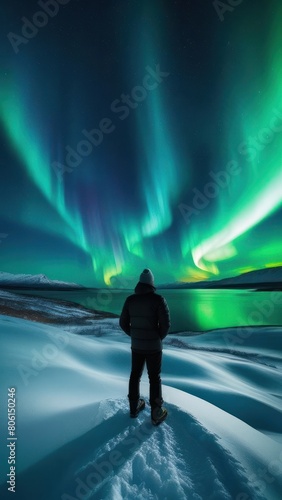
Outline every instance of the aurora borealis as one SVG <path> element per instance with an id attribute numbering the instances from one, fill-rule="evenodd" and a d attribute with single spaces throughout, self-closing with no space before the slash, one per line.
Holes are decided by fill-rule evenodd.
<path id="1" fill-rule="evenodd" d="M 222 11 L 221 20 L 213 1 L 164 0 L 111 0 L 107 2 L 84 0 L 25 2 L 12 0 L 4 6 L 1 21 L 0 132 L 1 136 L 0 233 L 0 270 L 15 273 L 43 273 L 52 279 L 75 281 L 87 286 L 125 285 L 129 277 L 138 275 L 145 266 L 152 268 L 157 283 L 180 280 L 187 281 L 222 278 L 259 268 L 282 265 L 282 110 L 281 93 L 282 71 L 282 7 L 278 0 L 266 2 L 221 2 L 231 7 Z"/>

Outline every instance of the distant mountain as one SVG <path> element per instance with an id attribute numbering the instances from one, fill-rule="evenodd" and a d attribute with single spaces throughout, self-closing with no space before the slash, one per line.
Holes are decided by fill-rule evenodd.
<path id="1" fill-rule="evenodd" d="M 27 274 L 15 274 L 4 272 L 0 272 L 0 288 L 25 288 L 48 289 L 61 289 L 80 288 L 84 288 L 84 287 L 75 283 L 72 283 L 55 280 L 50 280 L 46 275 L 42 274 L 35 275 Z"/>
<path id="2" fill-rule="evenodd" d="M 245 273 L 235 277 L 219 280 L 195 282 L 178 282 L 162 285 L 157 288 L 200 289 L 219 288 L 254 288 L 262 290 L 266 290 L 273 289 L 282 290 L 282 266 L 277 267 L 266 268 Z"/>
<path id="3" fill-rule="evenodd" d="M 235 277 L 231 278 L 224 279 L 217 282 L 219 284 L 224 285 L 235 284 L 233 285 L 247 284 L 262 285 L 266 284 L 277 283 L 282 284 L 282 266 L 277 267 L 267 268 L 248 272 Z"/>

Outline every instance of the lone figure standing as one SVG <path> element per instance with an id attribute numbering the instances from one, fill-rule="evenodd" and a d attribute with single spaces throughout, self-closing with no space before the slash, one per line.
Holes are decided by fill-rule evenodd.
<path id="1" fill-rule="evenodd" d="M 151 414 L 152 424 L 157 425 L 163 421 L 167 415 L 167 410 L 162 407 L 163 400 L 160 373 L 161 375 L 162 353 L 162 341 L 166 336 L 170 327 L 170 314 L 166 300 L 160 295 L 155 292 L 154 277 L 150 269 L 144 269 L 135 288 L 135 293 L 129 296 L 125 301 L 121 314 L 119 322 L 120 326 L 125 333 L 131 337 L 132 361 L 132 365 L 129 383 L 129 392 L 130 416 L 134 418 L 145 406 L 145 401 L 140 398 L 140 381 L 146 361 L 150 386 L 150 396 Z"/>

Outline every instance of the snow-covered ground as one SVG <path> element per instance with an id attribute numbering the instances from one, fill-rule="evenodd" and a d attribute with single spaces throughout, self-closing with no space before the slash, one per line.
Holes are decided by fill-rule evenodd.
<path id="1" fill-rule="evenodd" d="M 93 317 L 94 314 L 87 310 L 78 307 L 69 307 L 68 309 L 66 302 L 53 300 L 32 296 L 15 293 L 0 289 L 0 307 L 8 307 L 16 311 L 26 312 L 27 317 L 33 312 L 35 313 L 39 313 L 43 316 L 51 320 L 53 319 L 59 322 L 71 318 L 79 319 L 80 318 L 88 318 Z"/>
<path id="2" fill-rule="evenodd" d="M 96 320 L 92 318 L 87 328 L 78 322 L 54 326 L 4 315 L 0 319 L 0 365 L 1 369 L 0 404 L 1 439 L 0 454 L 0 499 L 13 498 L 24 500 L 143 500 L 147 499 L 244 500 L 281 500 L 282 484 L 282 355 L 282 328 L 274 327 L 247 329 L 244 336 L 241 329 L 212 331 L 201 335 L 182 334 L 168 336 L 164 343 L 163 370 L 163 394 L 169 413 L 166 422 L 156 428 L 151 425 L 149 406 L 134 420 L 128 416 L 127 387 L 130 368 L 130 339 L 120 331 L 117 319 L 107 318 Z M 8 456 L 9 452 L 7 414 L 8 388 L 16 388 L 16 494 L 7 491 Z M 148 402 L 148 379 L 145 373 L 141 385 L 142 394 Z M 59 306 L 59 318 L 63 315 L 63 306 Z M 53 318 L 58 313 L 54 307 Z"/>
<path id="3" fill-rule="evenodd" d="M 68 326 L 68 331 L 73 331 L 80 334 L 91 334 L 95 332 L 96 336 L 99 332 L 97 320 L 115 316 L 114 314 L 87 309 L 75 303 L 52 299 L 43 298 L 15 293 L 0 289 L 0 314 L 6 314 L 14 316 L 66 327 Z"/>

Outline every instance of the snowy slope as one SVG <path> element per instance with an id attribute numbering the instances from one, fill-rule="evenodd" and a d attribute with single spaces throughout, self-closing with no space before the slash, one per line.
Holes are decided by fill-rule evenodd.
<path id="1" fill-rule="evenodd" d="M 68 307 L 66 302 L 20 294 L 5 290 L 0 290 L 0 306 L 5 307 L 5 306 L 11 308 L 16 311 L 16 310 L 28 313 L 32 311 L 40 313 L 47 318 L 61 320 L 66 318 L 73 317 L 77 319 L 82 318 L 88 318 L 93 317 L 94 313 L 79 306 L 75 307 Z"/>
<path id="2" fill-rule="evenodd" d="M 93 333 L 100 328 L 98 336 L 80 336 L 65 330 L 16 318 L 0 316 L 1 409 L 5 408 L 8 387 L 16 387 L 17 409 L 17 490 L 13 498 L 36 500 L 67 500 L 90 499 L 99 500 L 192 499 L 277 500 L 281 498 L 282 478 L 281 418 L 282 384 L 281 374 L 282 330 L 277 328 L 267 328 L 267 346 L 262 335 L 263 329 L 254 330 L 249 340 L 235 351 L 220 331 L 192 337 L 185 336 L 169 337 L 164 347 L 163 380 L 163 393 L 169 413 L 167 421 L 158 428 L 151 427 L 149 407 L 135 420 L 129 418 L 126 396 L 130 361 L 129 339 L 118 329 L 117 320 L 105 320 L 104 330 L 93 324 Z M 0 482 L 4 483 L 7 471 L 6 447 L 0 446 L 1 465 Z M 148 380 L 144 375 L 141 388 L 146 400 L 148 396 Z M 0 499 L 11 498 L 5 484 L 0 487 Z M 2 415 L 1 431 L 5 441 L 7 434 L 5 420 Z M 175 337 L 179 342 L 178 346 L 169 344 Z"/>
<path id="3" fill-rule="evenodd" d="M 34 286 L 39 287 L 37 286 L 44 287 L 75 287 L 81 288 L 81 285 L 77 285 L 76 283 L 72 283 L 48 279 L 44 274 L 33 275 L 29 274 L 15 274 L 4 272 L 0 272 L 0 285 L 9 286 L 30 286 L 30 287 Z"/>

